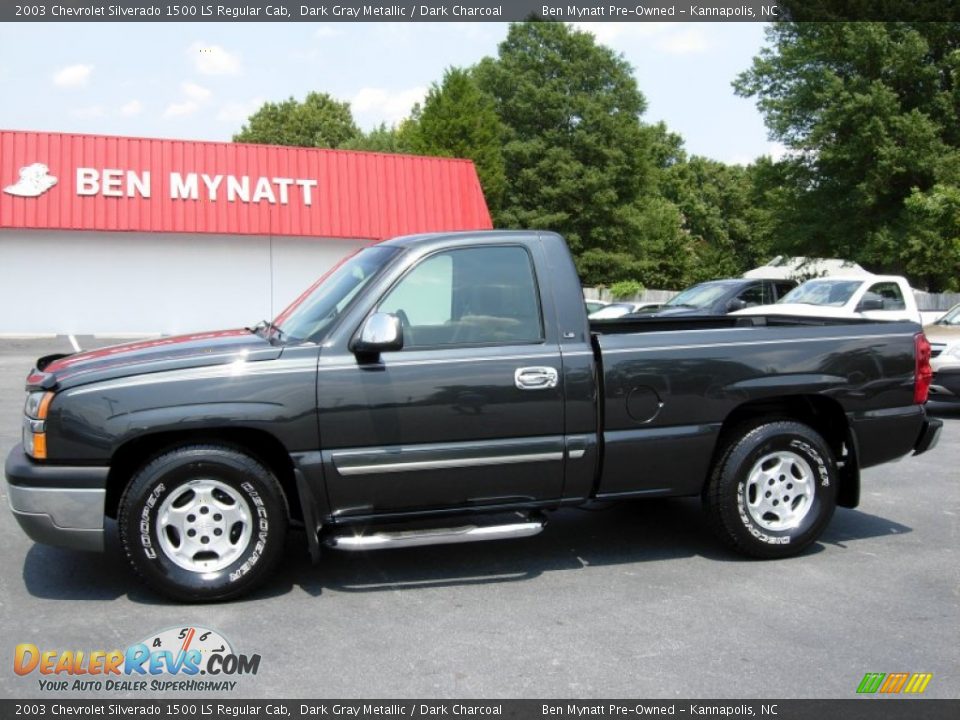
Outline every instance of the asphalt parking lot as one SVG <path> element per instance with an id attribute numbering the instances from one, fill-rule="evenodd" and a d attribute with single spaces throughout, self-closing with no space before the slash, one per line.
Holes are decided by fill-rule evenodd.
<path id="1" fill-rule="evenodd" d="M 936 408 L 946 423 L 939 446 L 928 454 L 864 472 L 862 504 L 857 510 L 839 510 L 821 542 L 801 557 L 775 562 L 746 561 L 724 550 L 709 533 L 696 500 L 635 502 L 553 514 L 545 532 L 532 539 L 355 554 L 327 552 L 318 567 L 310 564 L 301 533 L 290 536 L 287 563 L 276 577 L 254 596 L 229 604 L 194 607 L 170 603 L 151 593 L 129 573 L 111 527 L 106 555 L 87 554 L 34 545 L 20 530 L 5 506 L 0 513 L 0 614 L 3 642 L 0 684 L 4 698 L 81 697 L 85 694 L 41 692 L 36 674 L 20 678 L 10 667 L 15 645 L 30 642 L 43 649 L 100 650 L 122 649 L 165 628 L 193 626 L 216 629 L 241 653 L 262 655 L 258 674 L 241 678 L 231 698 L 546 697 L 579 698 L 852 697 L 865 672 L 931 672 L 927 697 L 960 698 L 960 409 Z M 0 340 L 0 451 L 4 456 L 19 439 L 25 375 L 38 355 L 70 349 L 66 340 Z M 145 697 L 142 693 L 118 692 L 115 697 Z"/>

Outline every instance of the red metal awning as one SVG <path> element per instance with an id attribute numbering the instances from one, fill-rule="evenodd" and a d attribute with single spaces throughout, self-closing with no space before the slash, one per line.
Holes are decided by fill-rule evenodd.
<path id="1" fill-rule="evenodd" d="M 488 229 L 493 227 L 473 163 L 469 160 L 276 146 L 0 130 L 0 228 L 279 235 L 375 239 L 420 232 Z"/>

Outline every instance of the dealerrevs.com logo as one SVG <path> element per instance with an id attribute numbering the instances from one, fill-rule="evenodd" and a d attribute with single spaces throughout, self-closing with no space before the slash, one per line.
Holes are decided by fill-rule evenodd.
<path id="1" fill-rule="evenodd" d="M 18 676 L 36 677 L 40 690 L 54 692 L 61 691 L 131 692 L 154 691 L 234 691 L 239 682 L 233 677 L 258 674 L 261 660 L 260 654 L 247 655 L 236 653 L 230 643 L 216 631 L 197 626 L 168 628 L 122 650 L 66 650 L 41 648 L 31 642 L 16 645 L 14 656 L 14 671 Z"/>

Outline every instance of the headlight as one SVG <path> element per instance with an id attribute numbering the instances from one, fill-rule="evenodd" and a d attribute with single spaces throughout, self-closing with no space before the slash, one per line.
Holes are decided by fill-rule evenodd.
<path id="1" fill-rule="evenodd" d="M 54 393 L 41 391 L 28 393 L 24 410 L 25 416 L 23 420 L 22 439 L 24 449 L 27 454 L 35 459 L 46 459 L 47 453 L 45 430 L 45 422 Z"/>
<path id="2" fill-rule="evenodd" d="M 955 358 L 960 359 L 960 343 L 955 344 L 944 352 L 943 355 L 947 355 Z"/>
<path id="3" fill-rule="evenodd" d="M 37 391 L 28 394 L 24 409 L 24 412 L 27 417 L 34 419 L 42 420 L 46 419 L 47 412 L 49 408 L 50 402 L 53 398 L 54 392 Z"/>

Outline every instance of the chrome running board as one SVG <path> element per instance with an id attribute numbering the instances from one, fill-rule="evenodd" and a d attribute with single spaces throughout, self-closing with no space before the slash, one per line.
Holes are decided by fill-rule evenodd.
<path id="1" fill-rule="evenodd" d="M 349 551 L 359 551 L 474 542 L 529 537 L 539 534 L 545 526 L 545 520 L 531 520 L 506 524 L 483 526 L 471 525 L 449 528 L 406 530 L 387 532 L 375 532 L 368 534 L 355 534 L 349 533 L 333 535 L 326 539 L 326 544 L 335 549 Z"/>

